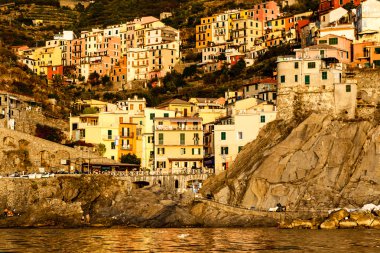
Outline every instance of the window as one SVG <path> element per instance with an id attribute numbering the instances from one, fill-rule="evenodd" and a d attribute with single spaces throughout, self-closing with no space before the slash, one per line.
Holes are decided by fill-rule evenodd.
<path id="1" fill-rule="evenodd" d="M 226 140 L 226 132 L 221 132 L 221 140 Z"/>
<path id="2" fill-rule="evenodd" d="M 224 154 L 228 154 L 228 147 L 221 147 L 221 154 L 223 155 Z"/>
<path id="3" fill-rule="evenodd" d="M 285 83 L 285 76 L 283 75 L 279 77 L 281 78 L 280 79 L 281 83 Z"/>
<path id="4" fill-rule="evenodd" d="M 346 91 L 347 93 L 351 92 L 351 85 L 346 85 Z"/>
<path id="5" fill-rule="evenodd" d="M 164 117 L 167 117 L 165 118 L 169 117 L 169 113 L 164 113 Z"/>
<path id="6" fill-rule="evenodd" d="M 329 38 L 329 45 L 337 45 L 338 43 L 338 38 Z"/>
<path id="7" fill-rule="evenodd" d="M 192 148 L 192 155 L 200 155 L 201 153 L 201 149 L 199 148 Z"/>
<path id="8" fill-rule="evenodd" d="M 200 140 L 199 135 L 198 133 L 194 133 L 194 138 L 193 136 L 194 144 L 195 145 L 199 145 L 199 138 Z"/>
<path id="9" fill-rule="evenodd" d="M 111 142 L 111 148 L 113 151 L 116 147 L 115 142 Z"/>
<path id="10" fill-rule="evenodd" d="M 185 144 L 185 133 L 180 133 L 180 144 L 183 145 Z"/>
<path id="11" fill-rule="evenodd" d="M 108 139 L 112 139 L 112 130 L 108 130 L 108 137 L 107 135 Z"/>
<path id="12" fill-rule="evenodd" d="M 246 92 L 249 92 L 249 86 L 246 86 Z"/>
<path id="13" fill-rule="evenodd" d="M 298 75 L 295 75 L 295 82 L 298 82 Z"/>
<path id="14" fill-rule="evenodd" d="M 316 63 L 314 62 L 309 62 L 308 64 L 308 68 L 311 69 L 316 67 Z"/>
<path id="15" fill-rule="evenodd" d="M 157 154 L 165 154 L 165 148 L 157 148 Z"/>
<path id="16" fill-rule="evenodd" d="M 319 44 L 327 44 L 327 40 L 319 40 Z"/>
<path id="17" fill-rule="evenodd" d="M 295 62 L 294 64 L 294 68 L 297 69 L 299 68 L 299 62 Z"/>
<path id="18" fill-rule="evenodd" d="M 310 75 L 305 75 L 305 84 L 308 85 L 310 84 Z"/>
<path id="19" fill-rule="evenodd" d="M 155 116 L 155 113 L 150 113 L 150 120 L 154 120 Z"/>
<path id="20" fill-rule="evenodd" d="M 266 120 L 265 117 L 266 119 L 265 115 L 261 115 L 260 117 L 260 121 L 261 123 L 265 123 Z"/>
<path id="21" fill-rule="evenodd" d="M 186 153 L 186 148 L 181 148 L 180 150 L 180 154 L 183 155 L 187 154 Z"/>
<path id="22" fill-rule="evenodd" d="M 327 80 L 327 72 L 322 72 L 322 80 Z"/>
<path id="23" fill-rule="evenodd" d="M 241 139 L 239 140 L 243 139 L 243 132 L 238 132 L 238 139 Z"/>
<path id="24" fill-rule="evenodd" d="M 164 134 L 163 133 L 159 133 L 159 145 L 163 145 L 164 139 Z"/>
<path id="25" fill-rule="evenodd" d="M 375 48 L 375 54 L 380 54 L 380 48 Z"/>
<path id="26" fill-rule="evenodd" d="M 239 146 L 238 148 L 238 152 L 240 152 L 243 148 L 243 146 Z"/>

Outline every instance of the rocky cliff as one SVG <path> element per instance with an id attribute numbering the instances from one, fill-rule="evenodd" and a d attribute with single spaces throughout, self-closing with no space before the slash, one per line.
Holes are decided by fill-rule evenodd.
<path id="1" fill-rule="evenodd" d="M 0 214 L 0 227 L 42 227 L 46 226 L 65 227 L 98 226 L 162 227 L 215 226 L 257 226 L 261 225 L 270 226 L 277 226 L 276 221 L 278 214 L 266 215 L 257 215 L 246 210 L 232 210 L 228 207 L 212 202 L 194 201 L 194 196 L 190 194 L 172 194 L 157 185 L 141 189 L 136 189 L 126 180 L 104 175 L 83 175 L 81 176 L 64 176 L 46 179 L 15 179 L 1 178 L 0 183 L 0 212 L 6 209 L 11 210 L 16 214 L 12 217 L 5 217 Z"/>
<path id="2" fill-rule="evenodd" d="M 212 192 L 218 201 L 234 205 L 251 206 L 266 209 L 280 203 L 292 210 L 330 209 L 337 207 L 360 207 L 364 204 L 371 203 L 379 204 L 380 184 L 380 127 L 371 121 L 358 120 L 350 121 L 336 120 L 327 115 L 317 114 L 312 114 L 299 124 L 280 121 L 271 123 L 262 131 L 257 139 L 244 148 L 229 171 L 207 181 L 203 188 L 203 193 Z"/>

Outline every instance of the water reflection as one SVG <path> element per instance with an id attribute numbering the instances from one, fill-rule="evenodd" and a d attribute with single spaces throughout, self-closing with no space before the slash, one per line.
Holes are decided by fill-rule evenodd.
<path id="1" fill-rule="evenodd" d="M 129 229 L 119 228 L 117 229 L 7 229 L 0 230 L 0 252 L 365 252 L 380 252 L 380 230 L 336 230 L 332 231 L 310 230 L 249 229 Z"/>

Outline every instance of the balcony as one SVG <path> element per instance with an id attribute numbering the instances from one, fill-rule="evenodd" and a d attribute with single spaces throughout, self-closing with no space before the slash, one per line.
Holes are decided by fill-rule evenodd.
<path id="1" fill-rule="evenodd" d="M 171 130 L 178 131 L 203 131 L 202 127 L 197 126 L 199 127 L 191 126 L 193 127 L 188 126 L 184 127 L 179 127 L 163 125 L 157 125 L 156 128 L 156 130 L 167 131 L 173 131 Z"/>
<path id="2" fill-rule="evenodd" d="M 103 135 L 102 138 L 103 140 L 114 141 L 116 139 L 116 135 Z"/>
<path id="3" fill-rule="evenodd" d="M 130 145 L 125 145 L 121 146 L 121 148 L 119 149 L 126 151 L 132 151 L 133 150 L 133 146 L 129 144 Z"/>
<path id="4" fill-rule="evenodd" d="M 290 55 L 286 56 L 281 56 L 277 57 L 277 62 L 279 62 L 292 61 L 297 59 L 295 55 Z"/>
<path id="5" fill-rule="evenodd" d="M 134 133 L 125 133 L 120 136 L 122 138 L 134 138 Z"/>

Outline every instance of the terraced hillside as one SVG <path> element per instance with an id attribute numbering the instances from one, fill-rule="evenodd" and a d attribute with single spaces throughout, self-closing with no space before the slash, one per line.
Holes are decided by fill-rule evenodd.
<path id="1" fill-rule="evenodd" d="M 23 10 L 23 16 L 25 19 L 38 20 L 43 20 L 43 25 L 65 26 L 65 27 L 73 25 L 78 19 L 79 13 L 70 9 L 60 8 L 52 6 L 40 5 L 31 5 L 30 9 L 25 7 L 21 10 Z"/>

